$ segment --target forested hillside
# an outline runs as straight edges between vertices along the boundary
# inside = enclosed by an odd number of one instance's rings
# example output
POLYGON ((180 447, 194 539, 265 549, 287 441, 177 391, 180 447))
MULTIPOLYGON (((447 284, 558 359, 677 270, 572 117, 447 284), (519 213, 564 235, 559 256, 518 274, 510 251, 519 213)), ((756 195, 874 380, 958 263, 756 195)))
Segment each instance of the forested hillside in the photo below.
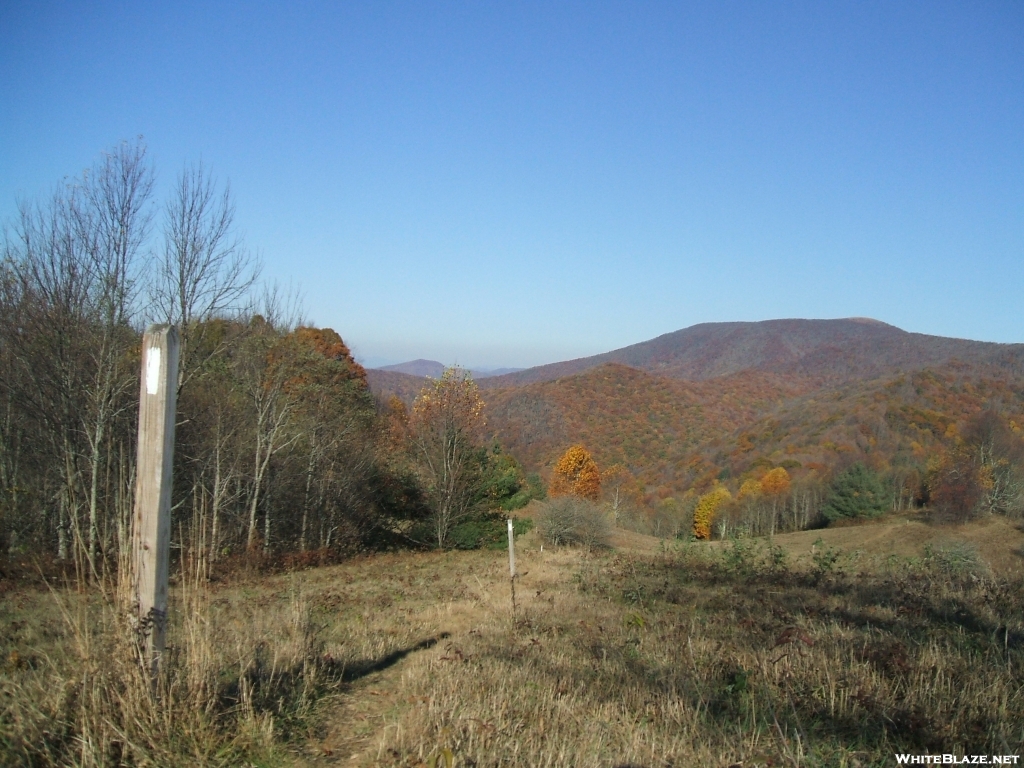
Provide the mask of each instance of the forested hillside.
MULTIPOLYGON (((202 167, 185 167, 161 210, 153 203, 153 173, 140 144, 122 144, 43 202, 24 203, 6 233, 0 276, 0 395, 0 545, 7 553, 44 552, 96 568, 126 550, 134 484, 141 333, 147 321, 173 322, 182 336, 172 508, 177 546, 199 547, 211 561, 233 553, 340 552, 386 540, 433 546, 475 546, 496 536, 495 517, 540 496, 554 464, 570 449, 597 462, 604 496, 618 518, 657 533, 709 535, 711 519, 757 531, 805 527, 841 517, 926 505, 961 520, 986 510, 1016 512, 1024 508, 1024 347, 924 336, 866 319, 703 324, 595 357, 475 381, 468 372, 447 370, 434 380, 397 371, 364 371, 336 331, 298 323, 281 294, 258 284, 258 265, 233 228, 233 204, 202 167)), ((438 373, 438 363, 418 361, 398 368, 438 373)))
POLYGON ((427 383, 425 377, 396 371, 391 371, 380 369, 368 369, 366 373, 368 382, 372 390, 379 399, 385 402, 392 397, 396 397, 407 405, 411 405, 415 398, 427 383))
MULTIPOLYGON (((762 518, 769 500, 775 518, 788 508, 791 527, 826 522, 823 511, 840 477, 852 466, 862 466, 885 498, 885 509, 902 510, 929 504, 963 511, 1001 493, 1009 506, 1024 507, 1023 457, 1015 446, 1024 420, 1024 347, 910 334, 874 320, 795 320, 700 325, 600 356, 535 368, 482 381, 489 436, 521 460, 525 468, 546 476, 569 445, 584 444, 608 475, 605 492, 624 502, 643 529, 685 530, 699 498, 718 486, 730 494, 722 515, 754 511, 762 518), (1001 455, 988 457, 975 434, 984 416, 1001 436, 1001 455), (766 496, 759 485, 768 474, 783 484, 766 496)), ((371 386, 380 393, 412 401, 419 379, 370 371, 371 386)))
POLYGON ((661 485, 661 477, 675 474, 677 466, 704 444, 753 421, 806 389, 800 383, 783 381, 778 376, 743 373, 708 382, 683 382, 612 363, 558 380, 484 392, 492 435, 532 468, 550 465, 570 442, 584 442, 603 466, 619 462, 650 483, 661 485))

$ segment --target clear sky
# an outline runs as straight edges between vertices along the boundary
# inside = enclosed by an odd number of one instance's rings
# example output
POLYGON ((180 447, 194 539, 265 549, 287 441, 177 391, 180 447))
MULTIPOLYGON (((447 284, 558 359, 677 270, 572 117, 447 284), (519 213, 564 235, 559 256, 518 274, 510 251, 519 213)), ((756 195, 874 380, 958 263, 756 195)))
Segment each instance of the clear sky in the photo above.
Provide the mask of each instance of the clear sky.
POLYGON ((117 142, 143 135, 163 196, 184 163, 201 160, 232 189, 245 239, 264 256, 266 277, 301 285, 311 321, 335 328, 370 364, 424 357, 473 366, 526 366, 602 352, 701 322, 798 317, 870 316, 913 331, 1002 342, 1024 342, 1024 2, 640 2, 202 3, 0 2, 0 219, 11 219, 18 199, 44 198, 62 177, 77 175, 117 142))

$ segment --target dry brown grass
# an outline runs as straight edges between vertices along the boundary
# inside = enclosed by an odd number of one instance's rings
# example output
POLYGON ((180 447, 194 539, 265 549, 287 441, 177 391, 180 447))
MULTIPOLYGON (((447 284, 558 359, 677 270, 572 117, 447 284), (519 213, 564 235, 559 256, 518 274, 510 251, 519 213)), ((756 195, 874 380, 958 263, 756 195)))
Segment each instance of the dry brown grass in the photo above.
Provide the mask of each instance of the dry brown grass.
POLYGON ((523 560, 531 596, 516 627, 510 623, 501 585, 502 562, 490 563, 486 591, 470 591, 472 627, 455 633, 443 648, 409 662, 402 674, 401 698, 354 764, 421 765, 448 748, 459 765, 730 765, 891 765, 893 751, 1019 752, 1024 735, 1021 663, 1024 659, 1020 584, 958 583, 922 564, 893 563, 890 573, 844 575, 831 566, 822 573, 794 574, 769 556, 746 549, 742 558, 707 557, 706 546, 650 560, 615 556, 589 558, 577 552, 535 553, 523 560))
POLYGON ((169 644, 156 682, 143 668, 125 597, 116 586, 106 585, 89 589, 17 590, 6 595, 0 606, 3 673, 0 677, 0 765, 153 765, 237 765, 245 759, 269 760, 274 757, 291 721, 301 718, 323 687, 324 667, 320 659, 307 605, 297 589, 288 599, 269 606, 261 596, 246 604, 226 595, 215 598, 194 572, 176 589, 169 644))
MULTIPOLYGON (((209 605, 175 626, 165 697, 175 715, 164 719, 131 678, 132 664, 104 668, 103 661, 122 657, 112 625, 97 626, 88 641, 77 637, 44 594, 15 591, 0 602, 4 670, 0 746, 11 763, 116 765, 119 755, 128 764, 426 766, 450 750, 455 766, 788 765, 893 765, 893 752, 1021 753, 1024 736, 1024 593, 1021 581, 980 577, 941 558, 868 561, 818 546, 818 559, 796 570, 764 543, 714 547, 690 545, 653 555, 595 554, 564 548, 540 550, 530 534, 521 542, 518 622, 512 624, 505 553, 475 552, 383 555, 301 573, 228 583, 195 594, 209 605)), ((105 612, 100 600, 80 610, 105 612)), ((74 596, 64 596, 65 605, 87 605, 74 596)))

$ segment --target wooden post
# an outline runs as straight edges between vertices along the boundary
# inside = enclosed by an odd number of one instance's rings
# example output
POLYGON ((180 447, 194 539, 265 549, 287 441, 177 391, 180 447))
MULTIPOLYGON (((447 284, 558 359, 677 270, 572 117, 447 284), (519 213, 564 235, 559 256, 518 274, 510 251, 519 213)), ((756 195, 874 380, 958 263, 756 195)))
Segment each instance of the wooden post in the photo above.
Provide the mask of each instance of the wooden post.
POLYGON ((516 568, 515 559, 513 522, 510 518, 508 521, 508 541, 509 557, 510 577, 511 595, 513 622, 515 622, 516 607, 515 592, 515 586, 516 568))
POLYGON ((133 538, 134 594, 137 605, 139 639, 144 660, 155 681, 166 644, 172 471, 176 406, 179 342, 177 330, 172 325, 151 325, 144 334, 138 436, 137 480, 133 519, 133 538))

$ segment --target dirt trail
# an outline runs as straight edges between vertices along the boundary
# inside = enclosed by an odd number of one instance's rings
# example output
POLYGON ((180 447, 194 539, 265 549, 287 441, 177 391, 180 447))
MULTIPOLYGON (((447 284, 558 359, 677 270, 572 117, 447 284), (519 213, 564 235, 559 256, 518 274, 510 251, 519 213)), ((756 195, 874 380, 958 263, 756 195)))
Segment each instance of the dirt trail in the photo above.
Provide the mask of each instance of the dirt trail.
POLYGON ((411 665, 420 665, 454 653, 459 640, 482 618, 478 601, 465 600, 446 604, 442 609, 426 608, 410 618, 411 623, 445 627, 414 645, 406 647, 381 664, 379 668, 350 682, 329 714, 326 734, 315 750, 316 759, 308 763, 315 765, 373 765, 383 756, 378 755, 379 746, 388 729, 397 727, 401 712, 407 708, 427 704, 409 695, 404 684, 405 671, 411 665))
MULTIPOLYGON (((391 730, 399 728, 403 712, 431 703, 411 695, 405 678, 427 666, 460 661, 461 645, 469 636, 511 620, 511 599, 506 552, 457 552, 459 565, 441 573, 434 582, 407 595, 404 620, 414 638, 423 638, 385 656, 378 668, 349 681, 330 707, 324 733, 307 748, 306 756, 295 761, 297 765, 333 765, 363 766, 387 763, 394 757, 380 753, 380 745, 391 730), (437 594, 455 597, 437 601, 437 594)), ((533 532, 517 542, 518 577, 515 585, 518 607, 554 609, 552 594, 567 581, 580 553, 571 549, 542 550, 533 532)), ((436 563, 447 555, 436 553, 420 556, 424 571, 432 567, 437 574, 436 563)), ((404 568, 397 559, 391 573, 404 568)))

